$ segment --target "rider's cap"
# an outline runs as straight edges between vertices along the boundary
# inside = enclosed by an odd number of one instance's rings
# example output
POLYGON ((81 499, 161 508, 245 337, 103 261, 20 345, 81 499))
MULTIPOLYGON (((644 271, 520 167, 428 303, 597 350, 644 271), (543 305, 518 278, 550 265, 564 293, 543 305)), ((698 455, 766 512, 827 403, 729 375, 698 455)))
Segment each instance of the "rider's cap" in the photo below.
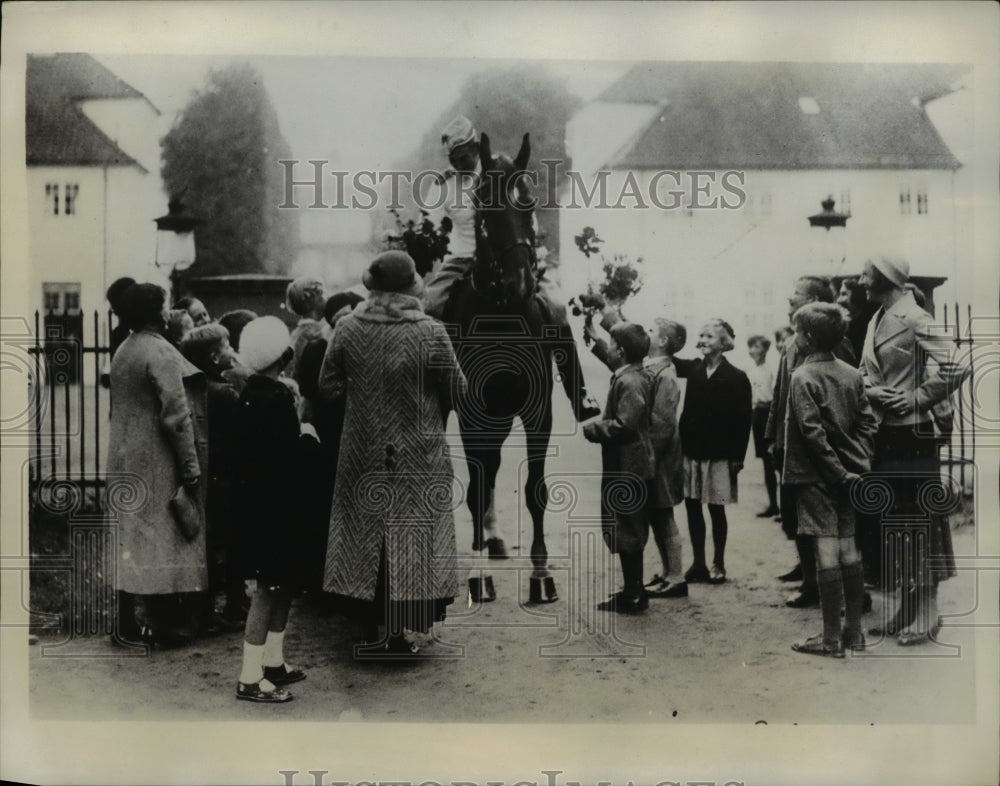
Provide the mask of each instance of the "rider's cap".
POLYGON ((417 273, 414 261, 407 253, 397 250, 385 251, 375 258, 371 263, 368 270, 363 274, 363 282, 367 289, 389 292, 396 292, 413 295, 419 295, 423 290, 423 281, 417 273))
POLYGON ((458 146, 477 140, 477 134, 475 129, 470 120, 466 117, 460 115, 451 121, 442 131, 441 141, 448 153, 452 152, 458 146))

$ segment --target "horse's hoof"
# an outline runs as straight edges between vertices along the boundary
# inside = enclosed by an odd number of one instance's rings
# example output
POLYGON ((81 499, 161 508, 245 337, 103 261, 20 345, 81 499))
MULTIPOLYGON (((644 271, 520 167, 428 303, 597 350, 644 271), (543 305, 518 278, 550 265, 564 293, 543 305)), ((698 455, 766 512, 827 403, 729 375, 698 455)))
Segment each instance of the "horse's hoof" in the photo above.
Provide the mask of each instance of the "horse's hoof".
POLYGON ((533 604, 550 603, 554 602, 558 600, 558 595, 555 586, 554 579, 551 577, 538 578, 532 577, 529 580, 529 602, 533 604))
POLYGON ((498 537, 490 537, 485 543, 488 553, 490 559, 500 560, 508 558, 508 554, 503 540, 498 537))
POLYGON ((496 598, 495 588, 492 576, 488 576, 481 578, 468 578, 468 584, 470 597, 473 603, 481 603, 494 601, 496 598))

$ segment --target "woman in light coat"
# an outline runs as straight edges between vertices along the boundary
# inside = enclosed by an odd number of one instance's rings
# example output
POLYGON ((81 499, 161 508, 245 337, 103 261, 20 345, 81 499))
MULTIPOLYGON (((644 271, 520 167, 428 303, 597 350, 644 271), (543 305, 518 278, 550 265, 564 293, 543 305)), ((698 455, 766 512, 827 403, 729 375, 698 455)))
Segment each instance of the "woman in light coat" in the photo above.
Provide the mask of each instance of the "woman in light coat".
POLYGON ((369 640, 376 638, 375 627, 382 623, 387 631, 372 648, 404 652, 416 651, 403 637, 404 629, 427 633, 433 623, 444 619, 445 608, 457 594, 457 560, 452 497, 453 469, 444 433, 447 415, 467 389, 444 326, 424 313, 419 295, 423 288, 412 259, 403 252, 389 251, 376 258, 363 278, 370 297, 338 322, 321 368, 319 392, 328 399, 345 398, 345 414, 332 507, 324 584, 326 590, 357 601, 369 640))
POLYGON ((937 592, 938 583, 956 574, 950 527, 937 502, 949 498, 941 489, 941 472, 931 410, 960 384, 964 375, 949 359, 947 339, 935 338, 928 329, 932 320, 906 289, 910 269, 904 260, 883 258, 866 262, 860 280, 871 302, 879 306, 868 325, 860 366, 868 398, 880 423, 875 442, 871 477, 888 489, 888 509, 865 511, 881 515, 880 563, 890 569, 882 584, 889 589, 900 588, 900 600, 895 616, 871 632, 897 636, 900 645, 915 645, 934 639, 938 631, 937 592))
POLYGON ((125 319, 132 332, 115 354, 111 367, 112 410, 108 459, 108 511, 113 520, 117 520, 117 569, 114 583, 119 593, 117 640, 169 645, 180 643, 185 636, 178 630, 178 594, 208 590, 205 534, 204 525, 190 541, 182 532, 169 509, 169 501, 183 484, 191 489, 204 521, 205 484, 200 481, 207 462, 207 409, 205 376, 163 337, 167 313, 165 292, 154 284, 135 284, 124 295, 125 319), (151 627, 141 632, 134 618, 134 595, 142 596, 151 627))

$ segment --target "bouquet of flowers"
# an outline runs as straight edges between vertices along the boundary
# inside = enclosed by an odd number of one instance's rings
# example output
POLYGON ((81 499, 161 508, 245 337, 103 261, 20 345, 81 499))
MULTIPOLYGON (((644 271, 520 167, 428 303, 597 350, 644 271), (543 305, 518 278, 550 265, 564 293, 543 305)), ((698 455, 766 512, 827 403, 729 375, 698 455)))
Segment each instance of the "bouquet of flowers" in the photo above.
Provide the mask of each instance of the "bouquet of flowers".
MULTIPOLYGON (((640 269, 636 266, 642 264, 642 258, 637 258, 634 262, 627 255, 615 254, 609 259, 601 253, 602 267, 604 278, 595 286, 594 282, 588 282, 587 291, 569 300, 574 316, 585 315, 584 341, 589 346, 591 339, 591 331, 594 315, 613 307, 619 318, 623 319, 621 308, 626 300, 640 291, 643 284, 640 269)), ((587 227, 575 239, 578 249, 589 259, 592 254, 600 253, 599 244, 604 242, 591 227, 587 227)))
POLYGON ((409 219, 405 223, 396 209, 390 208, 396 222, 396 234, 388 234, 386 238, 387 249, 403 250, 413 258, 418 274, 422 277, 432 270, 435 262, 443 259, 448 250, 449 236, 452 229, 451 219, 446 216, 442 220, 439 228, 435 228, 427 212, 420 210, 421 218, 419 223, 413 219, 409 219))

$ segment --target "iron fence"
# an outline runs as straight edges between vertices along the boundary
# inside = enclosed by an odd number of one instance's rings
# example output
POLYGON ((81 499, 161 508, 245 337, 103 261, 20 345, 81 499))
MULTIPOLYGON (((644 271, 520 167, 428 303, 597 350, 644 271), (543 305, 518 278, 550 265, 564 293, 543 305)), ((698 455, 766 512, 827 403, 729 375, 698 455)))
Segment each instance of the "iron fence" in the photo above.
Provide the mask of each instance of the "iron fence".
MULTIPOLYGON (((109 420, 111 401, 104 368, 110 361, 110 342, 107 336, 102 337, 111 321, 110 312, 106 314, 102 332, 101 313, 95 310, 92 315, 93 343, 88 345, 83 338, 83 313, 34 312, 34 342, 28 351, 33 357, 33 373, 30 392, 31 418, 29 489, 32 505, 52 503, 52 495, 64 496, 73 493, 96 509, 103 509, 106 481, 103 463, 106 434, 104 426, 109 420)), ((65 506, 57 502, 47 506, 58 508, 65 506)))
MULTIPOLYGON (((34 313, 34 344, 28 349, 33 358, 31 439, 30 444, 30 492, 32 504, 50 505, 52 495, 75 494, 90 509, 104 509, 107 483, 105 473, 106 429, 111 410, 111 399, 106 370, 110 363, 110 312, 103 314, 95 310, 92 314, 93 342, 88 345, 83 338, 83 314, 34 313)), ((956 358, 966 358, 967 377, 951 396, 954 427, 952 434, 941 438, 941 461, 963 489, 968 489, 976 459, 976 407, 972 379, 975 373, 971 307, 965 307, 965 325, 959 305, 944 304, 942 327, 954 345, 956 358)))

